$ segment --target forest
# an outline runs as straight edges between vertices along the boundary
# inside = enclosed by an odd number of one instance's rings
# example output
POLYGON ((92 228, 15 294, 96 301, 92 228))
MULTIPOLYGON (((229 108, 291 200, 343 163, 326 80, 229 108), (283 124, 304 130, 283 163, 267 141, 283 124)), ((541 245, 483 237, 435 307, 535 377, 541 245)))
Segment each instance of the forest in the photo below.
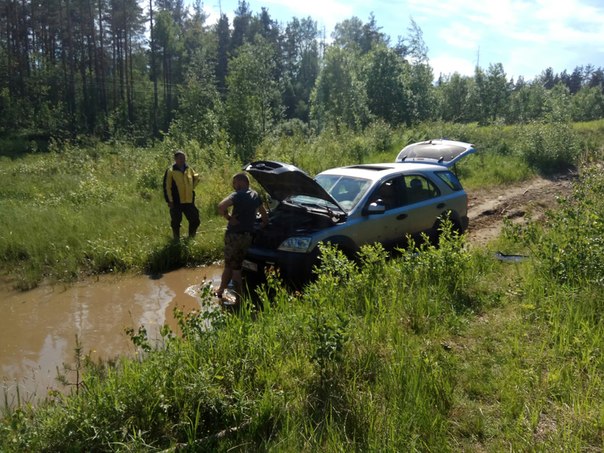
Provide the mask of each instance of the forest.
POLYGON ((428 120, 485 125, 521 124, 536 121, 588 121, 604 117, 604 69, 590 64, 557 74, 549 67, 531 78, 508 78, 502 63, 476 68, 473 76, 433 73, 421 29, 411 17, 406 36, 399 36, 395 42, 383 32, 372 14, 365 23, 356 16, 338 23, 328 36, 311 17, 293 18, 285 25, 274 20, 266 7, 255 13, 245 1, 240 1, 231 21, 224 11, 217 22, 212 24, 200 1, 187 8, 182 0, 151 0, 146 4, 130 0, 0 0, 0 136, 22 152, 46 147, 49 140, 86 142, 92 140, 127 142, 137 146, 147 146, 168 135, 176 139, 195 140, 202 146, 219 142, 240 159, 246 162, 266 137, 295 133, 318 134, 327 128, 361 131, 376 120, 391 126, 412 125, 428 120))

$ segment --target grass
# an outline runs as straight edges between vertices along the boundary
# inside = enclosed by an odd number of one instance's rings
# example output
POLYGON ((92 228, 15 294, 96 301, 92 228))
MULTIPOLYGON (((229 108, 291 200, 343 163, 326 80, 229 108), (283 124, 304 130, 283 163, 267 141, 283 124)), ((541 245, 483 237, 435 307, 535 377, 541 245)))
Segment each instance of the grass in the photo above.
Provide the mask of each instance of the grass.
MULTIPOLYGON (((6 407, 0 423, 0 451, 192 450, 202 451, 600 451, 604 442, 604 420, 600 403, 604 398, 604 360, 600 351, 604 340, 601 310, 604 278, 602 228, 604 178, 601 171, 583 172, 574 196, 549 215, 546 222, 508 229, 501 240, 529 253, 530 259, 517 264, 497 262, 489 251, 465 248, 463 238, 449 237, 437 247, 403 251, 393 260, 378 246, 365 248, 359 263, 351 262, 337 250, 326 248, 317 280, 301 293, 289 293, 274 274, 259 292, 255 306, 248 300, 238 313, 206 312, 176 313, 183 336, 164 330, 164 348, 142 352, 143 360, 123 359, 114 364, 84 362, 82 390, 70 396, 56 395, 40 406, 6 407)), ((10 259, 37 256, 43 240, 26 241, 23 235, 10 259)), ((84 229, 84 216, 72 220, 73 236, 56 227, 56 234, 72 238, 66 243, 78 251, 79 230, 101 234, 91 226, 84 229)), ((140 164, 159 169, 158 156, 131 149, 140 164)), ((113 197, 131 207, 120 182, 138 178, 117 178, 113 197)), ((12 170, 53 167, 23 158, 12 170)), ((11 191, 35 199, 22 181, 11 191)), ((56 206, 76 216, 78 210, 63 199, 56 206)), ((187 244, 178 251, 185 254, 207 245, 187 244)), ((61 167, 58 187, 73 176, 61 167)), ((144 331, 132 339, 145 351, 144 331)), ((216 176, 205 182, 216 189, 221 178, 216 176)), ((230 164, 211 164, 229 174, 230 164)), ((132 237, 125 225, 117 238, 132 237)), ((197 162, 202 169, 206 161, 198 149, 197 162)), ((14 197, 4 197, 2 202, 9 206, 14 197)), ((104 177, 109 173, 89 164, 104 177)), ((30 215, 19 218, 29 226, 30 215)), ((209 288, 200 297, 209 301, 209 288)), ((177 252, 165 251, 164 260, 177 252)), ((150 214, 149 221, 161 222, 150 214)))
POLYGON ((170 163, 170 152, 163 149, 152 150, 134 149, 125 147, 85 150, 69 148, 44 154, 27 155, 16 159, 1 158, 0 167, 0 208, 3 214, 0 224, 0 263, 4 271, 17 277, 18 286, 24 289, 34 286, 45 277, 54 280, 74 280, 85 274, 129 271, 148 272, 163 272, 177 267, 214 261, 220 257, 223 222, 219 222, 214 210, 218 202, 229 190, 228 182, 237 169, 237 163, 225 161, 211 168, 192 158, 191 164, 202 173, 202 181, 198 189, 198 203, 202 217, 202 225, 196 240, 175 244, 171 241, 168 210, 163 199, 161 184, 163 172, 170 163))
MULTIPOLYGON (((224 223, 216 214, 216 205, 230 190, 230 178, 242 165, 224 142, 204 147, 195 142, 176 143, 169 138, 149 149, 141 149, 118 143, 99 143, 83 148, 71 143, 51 144, 48 152, 17 153, 0 156, 0 208, 3 214, 0 220, 0 272, 11 275, 20 289, 31 289, 44 279, 70 281, 87 274, 129 271, 159 273, 182 266, 205 264, 220 259, 224 223), (172 152, 177 147, 185 149, 189 156, 189 162, 203 177, 196 191, 202 218, 200 234, 196 241, 171 244, 168 214, 162 194, 161 182, 163 173, 172 160, 172 152)), ((574 126, 544 125, 480 127, 473 125, 430 124, 394 130, 379 122, 361 133, 327 131, 317 137, 297 133, 268 139, 257 149, 256 158, 279 160, 297 165, 312 175, 330 167, 361 162, 392 161, 402 147, 413 141, 442 136, 475 142, 479 152, 459 164, 456 170, 466 187, 471 190, 521 181, 563 166, 575 165, 579 157, 594 159, 596 138, 602 136, 603 121, 574 126)))
MULTIPOLYGON (((497 262, 486 250, 468 250, 461 239, 449 238, 437 248, 403 251, 400 257, 388 261, 381 247, 365 247, 360 266, 347 260, 338 250, 326 248, 319 278, 302 293, 289 293, 273 275, 258 296, 259 312, 248 302, 237 315, 224 312, 177 313, 183 337, 164 331, 165 348, 148 352, 142 361, 122 359, 116 367, 88 364, 81 392, 32 409, 25 407, 10 410, 0 424, 0 444, 6 451, 37 450, 130 450, 259 451, 553 451, 597 451, 602 446, 604 427, 600 406, 604 393, 604 360, 598 351, 604 339, 601 316, 602 297, 597 277, 591 282, 562 282, 535 258, 514 264, 497 262), (204 328, 209 318, 215 329, 204 328)), ((602 213, 597 193, 575 201, 578 210, 602 213)), ((530 228, 510 235, 536 251, 530 228)), ((553 228, 543 230, 541 235, 555 234, 557 222, 568 223, 567 215, 551 218, 553 228)))

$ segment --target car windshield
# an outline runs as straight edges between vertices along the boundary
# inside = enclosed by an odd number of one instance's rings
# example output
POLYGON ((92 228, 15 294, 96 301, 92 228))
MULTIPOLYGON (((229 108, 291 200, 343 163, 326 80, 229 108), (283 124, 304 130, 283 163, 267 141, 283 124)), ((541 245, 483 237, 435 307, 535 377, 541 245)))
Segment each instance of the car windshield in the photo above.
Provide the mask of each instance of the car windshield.
POLYGON ((307 195, 291 195, 287 200, 291 203, 311 208, 315 208, 341 211, 339 207, 335 204, 321 198, 314 197, 307 195))
POLYGON ((327 193, 328 193, 335 199, 345 212, 351 211, 363 196, 370 186, 371 182, 365 179, 339 175, 318 175, 316 178, 317 183, 323 187, 327 193))

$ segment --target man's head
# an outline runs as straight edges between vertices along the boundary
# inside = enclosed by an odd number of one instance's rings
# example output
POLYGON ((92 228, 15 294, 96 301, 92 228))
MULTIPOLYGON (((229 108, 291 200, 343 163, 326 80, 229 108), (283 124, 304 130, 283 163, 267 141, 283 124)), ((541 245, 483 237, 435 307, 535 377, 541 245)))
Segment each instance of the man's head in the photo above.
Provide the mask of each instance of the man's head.
POLYGON ((249 188, 249 180, 248 176, 244 173, 238 173, 233 176, 232 183, 234 190, 244 190, 249 188))
POLYGON ((185 153, 181 150, 177 150, 174 154, 174 160, 177 166, 182 167, 184 167, 186 161, 186 157, 185 153))

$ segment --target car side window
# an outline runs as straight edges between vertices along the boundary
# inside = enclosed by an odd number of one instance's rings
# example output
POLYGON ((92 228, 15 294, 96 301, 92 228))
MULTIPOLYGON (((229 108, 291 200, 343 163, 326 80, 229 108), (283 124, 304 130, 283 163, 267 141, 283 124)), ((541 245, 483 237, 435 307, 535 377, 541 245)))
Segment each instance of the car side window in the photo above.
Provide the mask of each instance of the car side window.
POLYGON ((405 183, 403 177, 397 177, 384 182, 372 195, 369 202, 375 202, 383 204, 387 210, 399 207, 405 204, 405 183))
POLYGON ((458 191, 463 190, 462 186, 458 179, 456 175, 449 171, 445 171, 443 172, 437 172, 436 175, 444 182, 454 191, 458 191))
POLYGON ((441 191, 427 178, 421 175, 407 175, 405 178, 406 198, 408 204, 411 204, 423 201, 439 196, 441 191))

